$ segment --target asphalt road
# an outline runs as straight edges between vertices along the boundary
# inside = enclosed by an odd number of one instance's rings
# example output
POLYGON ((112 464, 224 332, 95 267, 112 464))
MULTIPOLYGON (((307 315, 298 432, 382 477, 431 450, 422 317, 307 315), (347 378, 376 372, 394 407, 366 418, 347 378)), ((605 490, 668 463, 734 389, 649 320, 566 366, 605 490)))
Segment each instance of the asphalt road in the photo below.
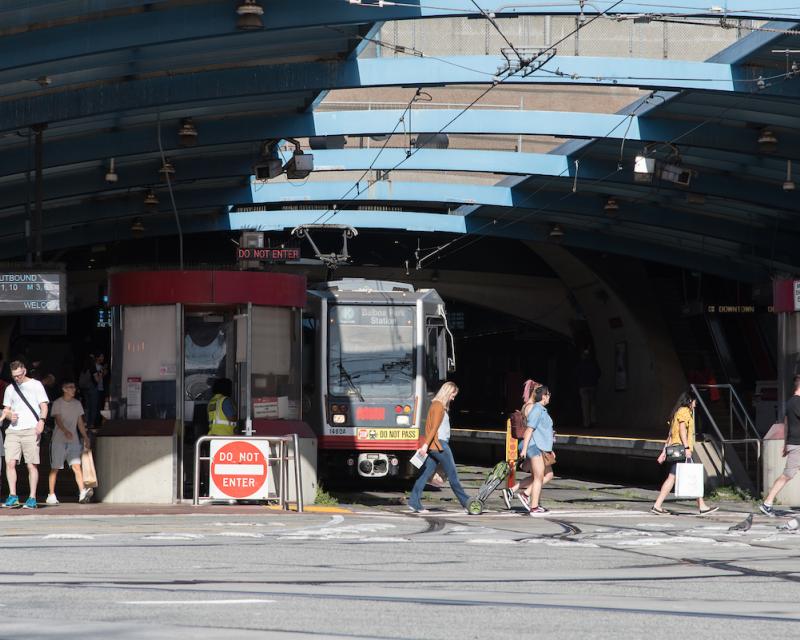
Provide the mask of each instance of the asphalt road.
POLYGON ((743 522, 752 504, 730 504, 714 516, 695 517, 688 503, 669 506, 682 515, 654 516, 646 512, 651 497, 627 488, 555 481, 548 494, 549 515, 535 517, 503 509, 497 496, 489 502, 490 512, 473 518, 454 508, 446 490, 429 503, 437 509, 426 515, 407 514, 399 501, 368 496, 362 501, 384 503, 335 513, 236 512, 126 516, 109 516, 90 504, 71 515, 60 515, 57 508, 29 515, 0 513, 0 638, 22 639, 59 637, 88 639, 171 638, 485 638, 513 637, 584 638, 694 638, 796 637, 800 616, 800 534, 776 529, 782 520, 756 516, 748 531, 729 531, 729 527, 743 522))

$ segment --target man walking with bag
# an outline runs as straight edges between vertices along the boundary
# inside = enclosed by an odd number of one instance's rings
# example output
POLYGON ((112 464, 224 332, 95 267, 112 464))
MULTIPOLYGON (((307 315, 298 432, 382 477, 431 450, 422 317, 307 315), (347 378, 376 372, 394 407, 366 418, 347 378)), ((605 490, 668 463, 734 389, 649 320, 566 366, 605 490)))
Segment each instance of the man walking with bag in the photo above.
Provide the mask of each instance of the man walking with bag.
POLYGON ((15 361, 10 364, 12 383, 5 390, 3 402, 3 416, 10 419, 11 423, 7 430, 4 446, 6 462, 6 473, 10 494, 3 506, 11 508, 22 506, 32 509, 37 507, 36 492, 38 481, 39 445, 48 411, 48 397, 42 384, 37 380, 27 377, 27 371, 22 362, 15 361), (30 489, 30 496, 21 506, 17 493, 17 462, 24 459, 28 468, 30 489))
POLYGON ((46 501, 46 505, 58 505, 59 501, 55 493, 55 489, 58 471, 63 468, 66 462, 72 469, 79 492, 79 502, 84 503, 90 500, 93 493, 93 489, 85 487, 81 466, 81 453, 90 449, 90 442, 84 419, 84 413, 81 403, 76 398, 76 388, 74 382, 65 380, 62 384, 62 396, 53 402, 52 413, 56 426, 53 432, 50 448, 50 460, 49 491, 46 501), (78 436, 79 431, 83 441, 82 446, 78 436))

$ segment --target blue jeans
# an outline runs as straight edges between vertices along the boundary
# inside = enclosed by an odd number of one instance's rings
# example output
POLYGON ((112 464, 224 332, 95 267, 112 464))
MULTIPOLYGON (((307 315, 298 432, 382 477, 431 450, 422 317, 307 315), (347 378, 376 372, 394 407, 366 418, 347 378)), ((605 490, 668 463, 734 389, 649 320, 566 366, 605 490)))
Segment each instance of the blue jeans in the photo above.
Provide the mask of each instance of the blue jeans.
POLYGON ((408 502, 409 506, 415 509, 422 509, 421 500, 422 493, 427 482, 433 475, 438 465, 442 465, 451 487, 462 507, 466 508, 469 501, 469 497, 464 490, 459 480, 452 452, 447 441, 440 441, 443 450, 440 452, 429 450, 428 456, 414 485, 408 502))

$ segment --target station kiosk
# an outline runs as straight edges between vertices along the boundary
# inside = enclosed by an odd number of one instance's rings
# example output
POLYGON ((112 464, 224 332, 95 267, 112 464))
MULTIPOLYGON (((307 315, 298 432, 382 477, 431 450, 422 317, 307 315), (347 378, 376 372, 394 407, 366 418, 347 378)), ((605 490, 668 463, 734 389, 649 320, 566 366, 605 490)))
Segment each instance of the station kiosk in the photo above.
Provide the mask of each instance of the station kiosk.
POLYGON ((103 502, 167 504, 191 497, 194 489, 194 442, 208 432, 207 407, 215 380, 231 380, 238 424, 243 436, 281 436, 298 433, 304 496, 313 500, 316 488, 316 438, 302 419, 301 394, 301 321, 307 286, 303 276, 262 272, 206 271, 135 271, 112 273, 109 278, 109 300, 113 310, 113 327, 110 400, 111 417, 98 432, 95 454, 99 485, 96 495, 103 502))

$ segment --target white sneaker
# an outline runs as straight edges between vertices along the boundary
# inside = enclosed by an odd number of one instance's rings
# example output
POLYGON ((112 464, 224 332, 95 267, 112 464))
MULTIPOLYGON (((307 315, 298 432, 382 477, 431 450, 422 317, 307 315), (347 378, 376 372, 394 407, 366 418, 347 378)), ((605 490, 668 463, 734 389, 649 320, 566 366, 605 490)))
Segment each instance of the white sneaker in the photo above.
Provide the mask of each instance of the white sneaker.
POLYGON ((46 501, 45 501, 47 505, 56 505, 60 504, 60 503, 55 494, 49 494, 46 499, 46 501))
POLYGON ((93 489, 89 488, 85 488, 80 490, 79 498, 78 503, 87 503, 90 501, 93 494, 93 489))

